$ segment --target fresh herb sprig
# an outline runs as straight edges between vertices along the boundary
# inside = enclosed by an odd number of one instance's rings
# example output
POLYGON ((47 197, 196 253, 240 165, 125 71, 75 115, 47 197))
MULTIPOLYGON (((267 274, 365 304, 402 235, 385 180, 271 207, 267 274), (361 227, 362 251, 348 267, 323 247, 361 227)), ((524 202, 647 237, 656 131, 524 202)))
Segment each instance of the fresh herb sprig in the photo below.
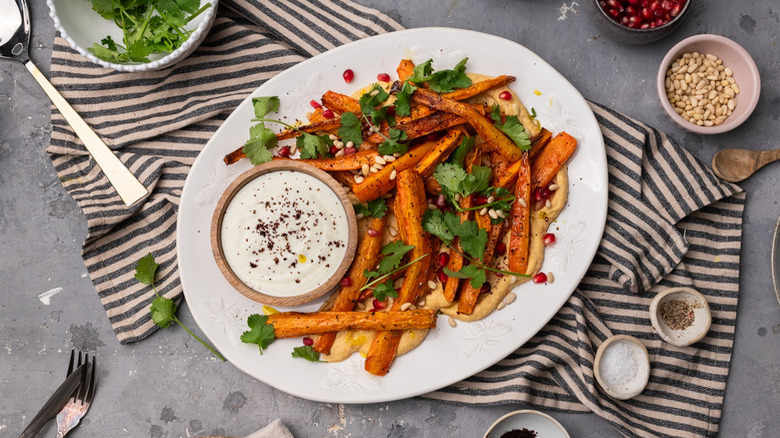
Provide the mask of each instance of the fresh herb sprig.
POLYGON ((173 323, 180 325, 183 329, 199 342, 207 348, 216 356, 223 361, 225 361, 224 357, 212 347, 202 340, 185 326, 175 315, 177 308, 173 300, 160 296, 155 285, 155 276, 158 266, 153 256, 149 253, 138 261, 136 265, 136 269, 135 278, 143 284, 151 286, 156 296, 152 302, 150 309, 153 322, 160 328, 167 328, 173 323))
POLYGON ((465 72, 468 58, 464 58, 452 69, 441 70, 434 72, 432 66, 432 58, 425 62, 414 67, 412 76, 408 78, 409 81, 416 84, 427 83, 430 89, 438 93, 445 93, 450 92, 457 88, 465 88, 471 86, 472 82, 465 72))
POLYGON ((388 244, 383 247, 379 252, 384 256, 380 261, 375 271, 364 270, 364 276, 369 280, 376 278, 377 280, 367 283, 360 291, 371 288, 374 295, 379 301, 383 301, 390 297, 397 297, 398 293, 392 285, 392 280, 388 279, 391 275, 401 269, 399 266, 403 256, 415 247, 406 245, 401 241, 396 241, 388 244))
POLYGON ((502 132, 520 148, 521 150, 526 151, 530 150, 531 146, 530 137, 516 115, 505 115, 503 124, 499 105, 493 105, 491 113, 491 117, 494 123, 494 126, 502 132))
POLYGON ((244 332, 241 336, 241 341, 245 343, 254 344, 259 347, 261 355, 268 346, 276 339, 274 325, 267 323, 268 317, 267 315, 253 314, 247 318, 247 325, 249 326, 250 330, 244 332))
POLYGON ((386 202, 384 198, 378 198, 363 204, 355 204, 354 207, 356 214, 361 214, 365 217, 381 218, 385 215, 387 211, 387 207, 386 202))
POLYGON ((468 173, 458 164, 454 162, 446 162, 438 165, 435 170, 433 175, 453 207, 459 212, 477 210, 487 207, 506 212, 510 210, 515 198, 507 189, 488 186, 492 173, 490 168, 482 166, 472 166, 472 172, 468 173), (463 209, 457 201, 457 197, 465 197, 473 194, 481 194, 488 198, 493 195, 494 201, 463 209))
POLYGON ((200 0, 145 0, 123 1, 91 0, 92 9, 105 19, 112 21, 122 30, 123 35, 122 44, 115 42, 111 36, 107 36, 101 40, 100 44, 96 43, 88 50, 95 56, 105 61, 118 63, 139 62, 149 62, 149 54, 171 52, 179 48, 192 32, 184 27, 191 21, 210 7, 210 3, 200 6, 200 0))
POLYGON ((290 124, 275 119, 265 118, 268 114, 278 111, 280 103, 278 96, 253 97, 253 105, 255 117, 252 121, 258 123, 250 127, 250 137, 243 147, 243 151, 255 166, 272 160, 271 150, 279 144, 275 133, 265 126, 265 122, 277 123, 302 134, 296 138, 296 144, 302 159, 310 159, 326 155, 333 141, 326 135, 319 136, 305 132, 290 124))

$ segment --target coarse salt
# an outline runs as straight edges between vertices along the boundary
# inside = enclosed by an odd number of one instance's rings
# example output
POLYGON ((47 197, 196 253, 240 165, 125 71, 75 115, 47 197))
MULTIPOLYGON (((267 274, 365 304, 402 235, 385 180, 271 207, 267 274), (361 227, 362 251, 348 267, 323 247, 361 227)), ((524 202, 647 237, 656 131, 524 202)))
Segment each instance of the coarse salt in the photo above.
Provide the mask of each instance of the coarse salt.
POLYGON ((636 349, 629 341, 619 340, 610 345, 605 349, 601 358, 600 367, 600 373, 605 384, 617 390, 620 390, 636 379, 639 369, 636 349))

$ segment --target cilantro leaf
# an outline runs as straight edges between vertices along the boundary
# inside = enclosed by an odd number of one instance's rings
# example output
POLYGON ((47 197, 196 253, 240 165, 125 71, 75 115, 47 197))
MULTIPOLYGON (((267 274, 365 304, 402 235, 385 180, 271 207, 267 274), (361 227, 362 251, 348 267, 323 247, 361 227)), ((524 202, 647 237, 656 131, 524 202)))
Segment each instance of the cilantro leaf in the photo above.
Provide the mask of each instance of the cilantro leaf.
POLYGON ((263 97, 257 97, 252 99, 255 116, 257 119, 264 118, 267 114, 278 111, 280 104, 280 99, 276 96, 265 96, 263 97))
POLYGON ((481 228, 473 221, 464 221, 459 231, 458 236, 460 238, 459 243, 462 249, 474 259, 482 259, 488 238, 486 230, 481 228))
POLYGON ((378 84, 374 84, 373 87, 359 98, 359 103, 363 114, 368 115, 374 111, 376 107, 380 105, 389 98, 389 94, 378 84), (377 92, 372 95, 375 91, 377 92))
POLYGON ((314 350, 312 346, 304 346, 294 347, 291 356, 294 358, 301 358, 307 360, 311 362, 320 362, 320 353, 314 350))
POLYGON ((444 273, 449 277, 464 279, 470 279, 471 286, 474 288, 479 288, 486 280, 486 274, 484 270, 474 265, 468 265, 463 267, 458 271, 453 271, 445 267, 443 269, 444 273))
POLYGON ((528 134, 516 115, 511 115, 507 116, 504 124, 496 124, 495 126, 514 142, 521 150, 526 151, 531 149, 531 142, 528 134))
POLYGON ((435 169, 433 176, 442 188, 443 190, 447 190, 445 194, 453 195, 460 192, 460 185, 462 181, 466 179, 466 172, 461 166, 451 163, 440 163, 435 169))
POLYGON ((256 344, 259 348, 261 354, 275 339, 275 331, 272 324, 267 324, 268 317, 264 315, 252 314, 247 318, 247 323, 250 328, 250 330, 244 332, 241 336, 241 341, 245 343, 256 344))
POLYGON ((461 168, 463 167, 464 161, 467 154, 471 150, 475 143, 474 137, 465 136, 460 144, 450 156, 447 161, 450 163, 457 164, 461 168))
POLYGON ((155 261, 154 257, 149 253, 137 262, 135 277, 140 283, 147 285, 153 285, 156 271, 159 265, 155 261))
POLYGON ((465 179, 461 181, 459 188, 459 193, 464 196, 484 191, 488 188, 491 175, 491 169, 484 166, 472 166, 472 171, 466 175, 465 179))
POLYGON ((250 137, 243 147, 243 151, 250 160, 253 165, 256 165, 271 161, 272 155, 269 149, 276 147, 278 141, 276 136, 273 131, 265 127, 262 122, 250 128, 250 137))
POLYGON ((395 111, 396 115, 401 116, 407 116, 411 115, 411 96, 417 87, 412 84, 408 81, 404 81, 402 88, 400 92, 396 93, 395 107, 395 111))
POLYGON ((316 158, 319 156, 323 156, 328 153, 328 148, 322 137, 312 134, 304 133, 295 140, 302 159, 311 159, 316 158))
POLYGON ((383 155, 388 155, 396 153, 405 154, 408 150, 408 144, 400 143, 408 138, 407 134, 404 130, 389 129, 388 133, 389 137, 379 145, 378 152, 383 155))
POLYGON ((384 198, 377 198, 376 200, 370 201, 366 204, 358 204, 354 205, 355 212, 358 214, 363 214, 364 217, 369 217, 380 218, 384 217, 387 210, 386 202, 384 198))
POLYGON ((150 310, 153 322, 160 328, 166 328, 172 324, 175 320, 175 313, 176 309, 173 300, 158 296, 153 300, 150 310))
POLYGON ((398 240, 385 245, 380 252, 386 257, 383 257, 378 266, 378 271, 383 275, 388 273, 396 269, 400 266, 400 262, 404 255, 415 247, 410 245, 405 245, 402 241, 398 240))
POLYGON ((353 112, 346 112, 341 115, 340 122, 341 126, 338 129, 338 134, 344 142, 351 141, 357 146, 363 143, 362 134, 362 125, 359 118, 353 112))
POLYGON ((464 58, 452 70, 441 70, 434 72, 431 67, 432 60, 429 60, 422 64, 416 66, 413 70, 413 75, 409 77, 409 81, 415 83, 427 82, 432 90, 438 93, 443 93, 452 91, 457 88, 465 88, 472 85, 472 80, 465 74, 465 64, 469 58, 464 58))
POLYGON ((498 104, 494 104, 491 109, 491 118, 494 124, 500 124, 501 122, 501 112, 500 107, 498 104))
MULTIPOLYGON (((450 245, 455 236, 455 235, 447 225, 444 219, 444 214, 439 210, 428 210, 423 214, 422 226, 425 231, 437 237, 447 245, 450 245)), ((451 212, 446 212, 451 214, 451 212)))
POLYGON ((398 293, 393 286, 392 280, 388 280, 388 281, 378 284, 373 291, 373 294, 376 299, 380 301, 385 301, 389 297, 398 298, 398 293))

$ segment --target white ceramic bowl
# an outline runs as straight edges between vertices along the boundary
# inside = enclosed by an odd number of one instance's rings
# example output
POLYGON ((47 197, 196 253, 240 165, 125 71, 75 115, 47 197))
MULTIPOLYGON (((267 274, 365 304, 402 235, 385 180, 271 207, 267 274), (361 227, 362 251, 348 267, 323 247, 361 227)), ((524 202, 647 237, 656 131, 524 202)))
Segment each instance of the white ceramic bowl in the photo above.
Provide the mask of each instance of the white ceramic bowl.
POLYGON ((656 296, 650 304, 650 317, 652 325, 660 337, 665 341, 676 346, 687 346, 699 341, 706 335, 710 328, 712 319, 710 309, 707 300, 702 294, 695 290, 690 288, 672 288, 659 293, 656 296), (674 330, 665 324, 660 315, 660 309, 663 304, 671 300, 681 300, 688 303, 693 307, 694 319, 692 325, 682 330, 674 330))
POLYGON ((105 19, 92 10, 91 3, 83 0, 46 0, 56 29, 60 32, 61 36, 68 41, 70 46, 92 62, 118 71, 135 72, 164 69, 171 66, 185 58, 194 51, 207 35, 216 15, 218 0, 201 0, 201 4, 211 3, 211 6, 185 26, 189 30, 194 30, 188 39, 177 49, 167 55, 159 54, 149 56, 151 62, 122 64, 112 63, 99 59, 92 54, 87 49, 108 35, 118 42, 122 42, 122 30, 111 21, 105 19))
MULTIPOLYGON (((637 339, 631 336, 625 335, 615 335, 605 340, 599 347, 596 354, 594 362, 594 375, 599 385, 606 394, 614 399, 625 400, 632 398, 641 393, 649 382, 650 370, 650 364, 649 355, 645 346, 637 339), (608 375, 604 375, 604 369, 602 369, 602 361, 604 366, 615 366, 622 367, 624 363, 617 365, 613 362, 604 359, 605 352, 610 348, 619 344, 622 343, 629 348, 633 355, 635 362, 635 368, 636 374, 630 381, 624 382, 610 382, 608 375)), ((611 371, 616 372, 621 371, 619 368, 611 371)), ((624 373, 626 368, 621 368, 624 373)))
POLYGON ((542 412, 533 410, 520 410, 506 414, 494 422, 487 431, 484 438, 500 438, 503 434, 512 430, 520 430, 524 428, 537 433, 538 438, 570 438, 570 436, 560 423, 550 416, 542 412))

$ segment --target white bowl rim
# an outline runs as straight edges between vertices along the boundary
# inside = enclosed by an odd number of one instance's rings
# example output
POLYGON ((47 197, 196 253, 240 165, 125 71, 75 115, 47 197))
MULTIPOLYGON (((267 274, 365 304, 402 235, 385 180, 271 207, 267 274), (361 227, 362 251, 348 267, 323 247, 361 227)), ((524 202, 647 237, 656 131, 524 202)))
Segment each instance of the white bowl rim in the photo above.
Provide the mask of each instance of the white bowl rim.
POLYGON ((62 25, 56 12, 56 8, 53 0, 45 0, 49 10, 49 14, 53 21, 55 27, 70 46, 92 62, 100 65, 106 68, 127 72, 134 72, 160 69, 174 64, 180 60, 192 49, 192 45, 198 43, 202 35, 209 30, 215 16, 219 0, 209 0, 211 6, 202 13, 202 20, 186 41, 184 41, 180 47, 162 58, 148 63, 124 64, 111 63, 98 58, 75 42, 68 34, 62 25))
POLYGON ((485 433, 484 437, 486 438, 499 424, 508 418, 518 415, 524 414, 528 414, 537 415, 543 417, 551 422, 559 428, 565 438, 570 438, 570 436, 564 427, 555 419, 551 416, 545 413, 540 411, 527 409, 523 409, 507 413, 495 421, 488 429, 485 433))
POLYGON ((761 83, 759 71, 750 53, 734 40, 717 34, 697 34, 684 39, 677 43, 666 53, 659 67, 656 84, 658 96, 661 105, 669 117, 682 128, 688 131, 700 134, 718 134, 727 132, 737 127, 750 117, 758 103, 761 89, 761 83), (735 48, 737 52, 742 53, 751 75, 751 79, 755 85, 755 89, 743 104, 745 109, 738 117, 729 117, 721 124, 710 127, 694 125, 677 114, 666 96, 665 83, 666 72, 674 57, 683 51, 687 45, 701 41, 713 41, 720 44, 729 45, 735 48))

